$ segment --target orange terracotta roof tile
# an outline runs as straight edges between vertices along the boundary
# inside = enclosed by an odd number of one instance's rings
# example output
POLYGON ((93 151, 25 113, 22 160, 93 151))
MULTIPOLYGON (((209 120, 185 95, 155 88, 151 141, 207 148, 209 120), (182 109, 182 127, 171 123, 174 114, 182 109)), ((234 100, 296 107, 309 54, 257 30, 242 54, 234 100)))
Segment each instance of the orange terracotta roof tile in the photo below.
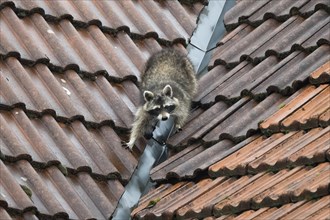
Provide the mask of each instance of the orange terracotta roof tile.
POLYGON ((329 100, 330 96, 330 88, 328 85, 326 88, 311 100, 291 115, 284 120, 281 123, 284 129, 289 129, 292 127, 290 126, 295 126, 294 123, 300 123, 298 124, 304 128, 309 128, 308 122, 314 123, 318 123, 318 120, 319 116, 330 108, 329 100))
POLYGON ((269 150, 271 149, 287 137, 282 134, 276 134, 265 140, 264 141, 265 137, 259 137, 239 150, 229 156, 209 167, 209 171, 212 176, 217 175, 215 176, 222 175, 228 175, 232 176, 237 175, 244 175, 246 172, 246 166, 251 162, 257 158, 260 157, 269 150))
POLYGON ((301 108, 302 105, 307 102, 326 87, 327 86, 323 85, 317 88, 313 86, 309 86, 301 90, 296 94, 297 98, 295 98, 288 103, 284 105, 284 104, 278 107, 281 108, 273 115, 267 119, 263 121, 260 125, 260 128, 265 130, 268 129, 272 130, 279 131, 279 125, 278 127, 279 122, 283 120, 291 114, 297 109, 301 108))
POLYGON ((300 200, 304 193, 311 193, 316 192, 319 188, 321 192, 327 194, 328 177, 329 167, 329 163, 323 163, 314 168, 308 168, 302 169, 296 172, 280 184, 276 184, 274 187, 270 187, 262 193, 257 196, 253 198, 253 205, 251 206, 257 207, 262 206, 263 203, 268 203, 274 206, 285 201, 290 201, 294 202, 300 200), (290 195, 281 196, 281 192, 286 192, 290 195))
POLYGON ((312 219, 315 215, 324 219, 327 205, 313 209, 307 209, 318 200, 313 200, 314 196, 323 201, 328 198, 330 152, 329 147, 329 73, 328 69, 329 63, 329 2, 322 0, 315 1, 301 0, 299 1, 271 1, 259 2, 241 1, 225 15, 225 24, 228 29, 227 35, 220 41, 212 56, 208 73, 202 76, 199 80, 201 86, 195 101, 198 108, 192 115, 183 131, 172 136, 168 142, 172 150, 178 150, 169 159, 154 168, 151 172, 151 179, 161 184, 160 189, 171 191, 171 183, 181 183, 188 180, 195 181, 196 186, 179 193, 173 191, 164 197, 157 194, 157 188, 140 201, 144 201, 131 215, 138 219, 184 218, 195 219, 264 219, 268 217, 274 219, 284 218, 297 215, 296 209, 301 209, 300 215, 312 219), (152 207, 146 208, 148 201, 158 200, 152 207), (196 187, 201 194, 194 194, 196 187), (209 177, 215 178, 209 183, 209 177), (198 189, 198 183, 203 187, 198 189))
MULTIPOLYGON (((263 208, 256 210, 252 210, 246 211, 241 214, 237 215, 228 215, 217 218, 210 217, 209 219, 221 219, 228 220, 251 219, 259 219, 257 220, 266 219, 307 219, 311 220, 316 219, 325 219, 329 216, 330 206, 330 197, 328 196, 322 197, 324 198, 313 200, 307 201, 305 200, 294 203, 289 203, 279 207, 268 208, 263 208)), ((207 217, 203 220, 208 219, 207 217)))
POLYGON ((185 184, 179 188, 174 184, 175 190, 171 191, 172 185, 160 186, 164 189, 168 189, 172 193, 165 195, 160 195, 155 190, 151 197, 148 195, 149 201, 158 200, 152 207, 146 207, 147 202, 137 210, 133 212, 135 218, 140 219, 151 218, 155 219, 168 218, 200 218, 210 216, 219 216, 237 213, 247 210, 253 209, 253 210, 265 208, 278 207, 286 207, 283 205, 294 202, 305 201, 300 203, 300 206, 310 200, 312 194, 317 197, 321 197, 327 194, 329 169, 330 164, 326 162, 313 167, 297 167, 293 169, 284 169, 276 173, 265 173, 265 172, 250 176, 245 176, 238 178, 225 178, 221 177, 214 180, 206 179, 200 181, 192 185, 185 184))
POLYGON ((318 128, 314 129, 305 134, 305 132, 291 132, 296 134, 289 137, 289 138, 272 149, 265 154, 249 163, 248 168, 248 172, 257 172, 261 170, 273 169, 277 170, 281 168, 286 167, 296 166, 300 164, 312 164, 325 161, 325 152, 328 148, 330 131, 328 127, 324 129, 318 128))
POLYGON ((319 116, 319 124, 323 127, 325 127, 329 125, 330 117, 330 109, 327 109, 326 111, 319 116))
POLYGON ((324 82, 322 83, 330 82, 330 61, 329 61, 326 63, 316 71, 311 74, 310 79, 311 83, 317 83, 324 82))
MULTIPOLYGON (((173 46, 187 54, 185 47, 196 26, 196 20, 206 1, 118 1, 15 1, 5 0, 0 2, 0 70, 0 91, 1 155, 0 169, 5 178, 1 178, 0 216, 16 219, 23 218, 103 219, 111 216, 133 172, 145 144, 144 140, 139 141, 133 153, 121 148, 121 141, 126 139, 139 99, 138 81, 145 62, 151 54, 165 47, 173 46)), ((329 211, 329 167, 330 155, 329 142, 330 98, 329 81, 329 2, 325 0, 308 0, 290 1, 282 0, 252 1, 239 1, 225 16, 224 20, 228 33, 213 49, 208 72, 199 78, 199 89, 190 118, 183 130, 172 136, 168 142, 171 157, 151 170, 151 178, 160 183, 142 199, 131 215, 138 219, 185 218, 200 219, 285 218, 326 219, 329 211)))
POLYGON ((298 126, 299 126, 303 129, 313 125, 308 124, 309 122, 318 124, 319 120, 318 118, 322 113, 326 112, 329 107, 328 100, 330 96, 329 86, 323 85, 317 88, 313 87, 308 87, 303 90, 290 102, 286 104, 279 106, 280 110, 260 124, 260 128, 264 130, 268 129, 276 131, 283 130, 291 130, 298 126))
MULTIPOLYGON (((267 135, 281 131, 285 133, 291 130, 295 131, 303 129, 317 128, 322 125, 321 120, 317 119, 317 123, 311 123, 313 115, 319 115, 324 114, 323 119, 324 128, 329 125, 326 119, 328 92, 328 85, 320 85, 319 87, 309 86, 300 90, 287 99, 283 99, 278 96, 269 96, 262 102, 255 106, 253 101, 247 102, 243 99, 239 101, 203 127, 198 129, 193 128, 204 123, 198 120, 189 122, 187 125, 189 129, 173 136, 168 143, 172 144, 176 144, 187 136, 187 132, 198 131, 185 143, 195 143, 195 146, 181 152, 177 156, 165 162, 152 170, 151 175, 152 179, 160 181, 169 178, 190 178, 194 177, 211 165, 219 161, 227 166, 220 168, 214 168, 210 175, 219 171, 224 175, 243 175, 246 171, 246 165, 258 157, 261 157, 260 162, 267 156, 267 151, 271 152, 278 151, 278 144, 288 141, 301 147, 305 146, 297 143, 295 136, 289 139, 294 133, 297 137, 302 136, 303 132, 297 133, 293 132, 288 134, 276 134, 259 146, 247 147, 246 150, 247 154, 234 151, 243 147, 234 147, 221 140, 226 139, 237 141, 239 142, 241 135, 245 135, 245 138, 253 135, 253 124, 258 120, 262 121, 266 114, 273 112, 267 119, 260 123, 261 132, 267 135), (296 119, 297 122, 292 123, 291 127, 284 127, 282 122, 286 122, 291 119, 305 106, 311 106, 315 103, 319 103, 320 98, 325 104, 320 105, 321 111, 316 108, 310 107, 311 111, 303 118, 296 119), (240 153, 239 159, 227 159, 221 160, 228 154, 236 155, 240 153), (248 123, 244 120, 252 120, 251 127, 244 128, 248 123), (242 115, 251 115, 250 117, 240 117, 242 115), (236 127, 237 131, 231 131, 229 130, 236 127), (232 162, 236 165, 231 167, 232 162), (220 143, 216 138, 218 135, 220 143), (204 145, 209 148, 205 150, 204 145), (240 164, 234 162, 239 160, 240 164), (242 123, 242 127, 237 125, 242 123), (235 119, 240 118, 239 122, 235 119), (213 126, 219 123, 217 127, 213 126), (259 148, 263 150, 258 152, 259 148), (237 135, 236 137, 231 134, 237 135)), ((271 163, 266 162, 256 168, 263 170, 267 168, 277 169, 291 165, 287 162, 285 154, 275 154, 271 163)), ((315 160, 319 156, 311 155, 313 159, 316 156, 315 160)), ((250 144, 258 143, 258 139, 250 144)), ((250 172, 254 172, 252 166, 250 172)), ((266 137, 259 137, 260 140, 266 137)))
POLYGON ((309 202, 304 203, 301 207, 299 207, 286 215, 285 214, 285 218, 292 219, 297 218, 303 218, 312 220, 313 219, 325 219, 329 217, 330 205, 330 196, 326 196, 318 200, 313 200, 309 202))
POLYGON ((256 173, 267 170, 279 170, 284 168, 306 164, 312 164, 326 161, 326 152, 329 148, 329 127, 324 129, 320 128, 313 129, 307 133, 303 131, 297 132, 290 132, 287 134, 275 134, 268 138, 260 137, 248 144, 229 156, 209 167, 209 174, 212 176, 227 175, 231 176, 240 175, 244 175, 247 173, 256 173))

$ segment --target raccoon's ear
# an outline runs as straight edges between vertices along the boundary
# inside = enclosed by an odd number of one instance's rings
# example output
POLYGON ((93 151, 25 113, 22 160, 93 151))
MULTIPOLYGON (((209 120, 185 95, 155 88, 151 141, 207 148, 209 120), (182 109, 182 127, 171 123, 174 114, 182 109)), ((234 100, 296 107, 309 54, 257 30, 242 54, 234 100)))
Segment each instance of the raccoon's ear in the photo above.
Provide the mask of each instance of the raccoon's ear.
POLYGON ((163 89, 163 94, 166 96, 172 97, 173 95, 172 87, 170 85, 166 85, 163 89))
POLYGON ((145 101, 147 101, 147 102, 152 100, 154 98, 154 94, 150 91, 144 91, 143 94, 145 101))

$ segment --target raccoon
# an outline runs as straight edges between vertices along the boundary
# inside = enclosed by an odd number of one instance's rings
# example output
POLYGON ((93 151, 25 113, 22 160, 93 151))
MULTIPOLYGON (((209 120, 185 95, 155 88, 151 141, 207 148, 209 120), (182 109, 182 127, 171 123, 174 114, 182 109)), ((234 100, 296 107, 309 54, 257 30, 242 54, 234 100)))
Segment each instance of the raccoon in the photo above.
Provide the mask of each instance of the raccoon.
POLYGON ((159 52, 151 56, 147 62, 144 72, 141 77, 140 89, 144 100, 144 104, 138 108, 132 128, 129 142, 124 145, 132 151, 135 142, 138 138, 143 136, 148 139, 151 138, 154 129, 159 120, 167 120, 170 116, 174 116, 174 120, 176 129, 180 130, 186 121, 190 110, 192 99, 197 90, 197 82, 194 69, 189 59, 178 51, 173 49, 164 49, 159 52))

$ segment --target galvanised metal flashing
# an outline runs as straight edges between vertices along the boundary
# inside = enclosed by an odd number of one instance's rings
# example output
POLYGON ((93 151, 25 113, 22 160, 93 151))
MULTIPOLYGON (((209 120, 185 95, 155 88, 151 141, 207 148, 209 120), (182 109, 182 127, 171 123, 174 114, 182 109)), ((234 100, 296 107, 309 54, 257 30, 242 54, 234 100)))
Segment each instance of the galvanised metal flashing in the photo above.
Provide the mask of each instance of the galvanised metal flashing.
MULTIPOLYGON (((145 149, 139 160, 137 167, 133 173, 129 182, 126 186, 123 195, 119 201, 115 211, 111 217, 111 219, 120 220, 130 219, 130 213, 137 204, 141 196, 149 190, 153 185, 150 179, 150 172, 153 167, 159 164, 167 159, 167 149, 166 142, 174 130, 174 121, 171 116, 168 121, 160 121, 153 133, 153 138, 149 140, 145 149)), ((224 13, 235 5, 235 0, 209 0, 208 5, 204 7, 199 17, 198 23, 187 48, 188 52, 188 56, 192 62, 198 75, 205 71, 211 57, 211 51, 215 48, 218 41, 225 33, 225 28, 223 23, 224 13)))
POLYGON ((187 48, 189 52, 189 57, 193 63, 197 74, 203 73, 207 71, 207 66, 209 63, 213 51, 216 47, 219 40, 223 37, 226 32, 226 30, 223 22, 225 13, 226 12, 235 5, 235 0, 209 0, 208 6, 203 8, 198 18, 198 23, 196 28, 193 33, 188 45, 187 48))
POLYGON ((167 121, 160 121, 156 127, 153 133, 153 138, 149 140, 147 145, 144 151, 139 160, 137 167, 133 173, 131 178, 129 182, 126 186, 123 194, 111 219, 121 220, 130 219, 130 214, 132 210, 137 204, 142 194, 152 186, 152 184, 150 181, 150 171, 154 165, 158 164, 167 159, 167 148, 165 142, 172 133, 174 126, 174 121, 171 116, 167 121))

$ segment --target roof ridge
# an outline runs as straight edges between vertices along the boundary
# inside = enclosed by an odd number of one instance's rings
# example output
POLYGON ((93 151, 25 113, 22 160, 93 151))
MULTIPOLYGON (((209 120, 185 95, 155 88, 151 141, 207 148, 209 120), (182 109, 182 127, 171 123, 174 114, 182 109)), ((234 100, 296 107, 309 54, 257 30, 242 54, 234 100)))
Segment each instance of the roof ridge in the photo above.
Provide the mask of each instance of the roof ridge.
POLYGON ((31 118, 36 118, 40 119, 45 115, 51 115, 57 122, 61 123, 66 124, 66 125, 71 124, 76 121, 80 121, 86 128, 87 129, 98 129, 104 126, 108 126, 112 128, 117 134, 118 136, 128 134, 128 133, 130 129, 124 127, 116 126, 114 121, 110 119, 109 120, 105 120, 98 122, 87 121, 83 115, 75 115, 70 117, 70 118, 63 116, 57 115, 56 111, 52 109, 45 109, 41 111, 32 110, 26 108, 26 104, 21 102, 19 102, 11 105, 0 103, 0 110, 7 111, 12 111, 16 108, 20 109, 25 112, 28 118, 33 119, 31 118))
POLYGON ((317 3, 314 7, 314 9, 305 12, 301 12, 300 9, 302 8, 292 7, 290 10, 288 14, 281 15, 277 16, 276 14, 267 12, 263 15, 261 19, 253 21, 250 20, 249 17, 245 16, 238 17, 238 22, 226 24, 225 22, 225 27, 228 32, 233 30, 237 27, 242 24, 247 24, 253 27, 257 27, 267 20, 269 19, 273 19, 279 22, 284 22, 286 21, 293 16, 299 15, 300 16, 304 18, 308 18, 309 17, 319 10, 323 10, 330 14, 330 8, 327 4, 321 3, 317 3))
POLYGON ((165 46, 170 46, 176 44, 182 44, 185 48, 187 45, 186 39, 182 38, 177 38, 171 41, 166 39, 160 38, 156 32, 149 32, 142 34, 131 32, 129 27, 124 25, 116 28, 112 28, 107 26, 104 26, 100 20, 96 19, 91 20, 87 22, 82 21, 73 19, 73 16, 69 14, 64 14, 58 17, 51 15, 45 13, 44 9, 37 7, 33 8, 29 10, 17 7, 13 1, 7 1, 0 4, 0 11, 9 6, 20 19, 30 16, 36 13, 41 15, 47 22, 52 23, 58 23, 63 20, 67 20, 71 22, 74 27, 78 29, 85 29, 91 25, 95 25, 99 27, 102 32, 110 35, 115 37, 119 32, 124 32, 133 40, 140 40, 150 38, 154 38, 160 45, 165 46))
POLYGON ((55 65, 50 62, 49 58, 40 58, 34 61, 28 59, 22 58, 20 53, 16 51, 11 51, 6 54, 4 54, 0 53, 0 60, 4 61, 5 60, 11 57, 16 58, 23 66, 32 67, 36 66, 38 64, 42 64, 46 65, 53 74, 65 74, 66 71, 70 70, 74 71, 78 74, 80 78, 89 80, 94 81, 96 80, 98 76, 103 76, 107 79, 106 80, 112 83, 120 84, 126 81, 130 81, 135 84, 137 85, 138 84, 138 80, 136 76, 134 75, 129 75, 122 77, 118 77, 112 76, 105 70, 99 70, 93 73, 91 72, 85 71, 80 69, 79 65, 75 64, 69 64, 64 67, 55 65))

